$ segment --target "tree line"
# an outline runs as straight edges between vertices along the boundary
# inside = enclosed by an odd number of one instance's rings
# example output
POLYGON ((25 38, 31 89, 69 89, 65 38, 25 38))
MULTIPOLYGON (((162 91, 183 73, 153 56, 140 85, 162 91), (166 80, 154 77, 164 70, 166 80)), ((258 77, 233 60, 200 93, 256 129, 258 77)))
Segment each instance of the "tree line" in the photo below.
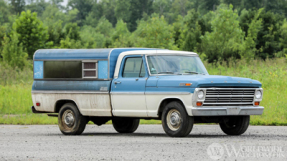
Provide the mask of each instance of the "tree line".
POLYGON ((286 20, 287 12, 287 1, 283 0, 276 0, 272 1, 264 0, 144 0, 69 0, 68 5, 63 7, 61 4, 62 0, 52 0, 48 1, 42 0, 0 0, 0 59, 12 66, 16 66, 23 68, 27 63, 27 59, 31 59, 36 50, 42 48, 102 48, 125 47, 139 47, 162 48, 197 52, 204 59, 211 63, 237 61, 235 60, 243 58, 249 61, 256 58, 265 60, 266 58, 285 57, 287 53, 287 24, 286 20))

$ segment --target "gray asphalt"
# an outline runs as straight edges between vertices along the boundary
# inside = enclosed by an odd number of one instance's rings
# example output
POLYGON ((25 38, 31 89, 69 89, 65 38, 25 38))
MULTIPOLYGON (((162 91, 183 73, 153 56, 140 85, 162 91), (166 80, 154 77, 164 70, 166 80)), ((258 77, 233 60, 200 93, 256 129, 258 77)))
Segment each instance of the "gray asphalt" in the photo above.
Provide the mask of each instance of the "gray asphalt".
POLYGON ((218 125, 195 125, 189 136, 184 138, 172 138, 167 136, 160 125, 140 125, 137 131, 132 134, 120 134, 115 131, 111 125, 104 125, 99 127, 95 125, 88 125, 82 135, 78 136, 63 136, 56 125, 33 125, 29 126, 19 125, 0 125, 0 160, 95 160, 202 160, 211 160, 215 159, 226 160, 287 160, 287 127, 277 126, 250 126, 246 133, 240 136, 228 136, 223 133, 218 125))

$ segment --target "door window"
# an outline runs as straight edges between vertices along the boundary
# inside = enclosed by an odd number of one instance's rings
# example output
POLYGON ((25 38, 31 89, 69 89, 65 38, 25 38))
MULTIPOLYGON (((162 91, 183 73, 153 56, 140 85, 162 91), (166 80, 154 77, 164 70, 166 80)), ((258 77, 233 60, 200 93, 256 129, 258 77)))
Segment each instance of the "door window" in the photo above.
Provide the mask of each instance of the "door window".
POLYGON ((122 76, 127 78, 136 77, 144 77, 145 75, 145 70, 142 58, 140 57, 136 57, 138 58, 127 58, 125 62, 124 68, 122 76))

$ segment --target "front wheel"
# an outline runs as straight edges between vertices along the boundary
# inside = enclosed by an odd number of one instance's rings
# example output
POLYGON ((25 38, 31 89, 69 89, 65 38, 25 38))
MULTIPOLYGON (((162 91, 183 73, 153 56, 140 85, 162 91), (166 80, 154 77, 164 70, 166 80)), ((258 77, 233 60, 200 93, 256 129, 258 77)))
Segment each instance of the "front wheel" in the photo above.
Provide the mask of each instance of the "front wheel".
POLYGON ((113 118, 112 121, 113 126, 116 131, 120 133, 133 133, 138 128, 140 120, 139 119, 127 118, 113 118))
POLYGON ((58 118, 58 122, 59 128, 62 133, 66 135, 80 135, 84 130, 88 121, 87 117, 81 115, 79 111, 75 105, 71 103, 65 103, 61 108, 59 112, 58 118))
POLYGON ((162 116, 162 124, 163 128, 167 135, 171 136, 172 137, 183 137, 187 136, 191 132, 194 122, 194 118, 189 116, 188 115, 185 109, 182 104, 176 101, 174 101, 169 103, 168 103, 163 111, 162 116))
POLYGON ((220 127, 225 134, 230 135, 240 135, 244 133, 247 129, 249 125, 250 120, 250 116, 232 116, 234 117, 229 117, 223 120, 224 121, 220 123, 220 127))

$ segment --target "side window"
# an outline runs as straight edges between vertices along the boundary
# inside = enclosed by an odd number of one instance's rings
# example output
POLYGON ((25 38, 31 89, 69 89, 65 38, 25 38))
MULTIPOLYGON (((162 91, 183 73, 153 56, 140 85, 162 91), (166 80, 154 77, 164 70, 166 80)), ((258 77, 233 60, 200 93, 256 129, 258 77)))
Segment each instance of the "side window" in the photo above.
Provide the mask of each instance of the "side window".
POLYGON ((83 78, 97 78, 97 62, 84 62, 83 60, 83 78))
POLYGON ((80 61, 45 61, 44 64, 44 78, 82 78, 82 62, 80 61))
POLYGON ((138 58, 127 58, 125 62, 122 76, 125 77, 129 78, 130 77, 144 77, 145 75, 145 70, 142 58, 140 57, 136 57, 138 58))
POLYGON ((55 78, 66 79, 85 78, 97 78, 97 61, 51 61, 45 61, 44 64, 44 79, 47 78, 55 78))

